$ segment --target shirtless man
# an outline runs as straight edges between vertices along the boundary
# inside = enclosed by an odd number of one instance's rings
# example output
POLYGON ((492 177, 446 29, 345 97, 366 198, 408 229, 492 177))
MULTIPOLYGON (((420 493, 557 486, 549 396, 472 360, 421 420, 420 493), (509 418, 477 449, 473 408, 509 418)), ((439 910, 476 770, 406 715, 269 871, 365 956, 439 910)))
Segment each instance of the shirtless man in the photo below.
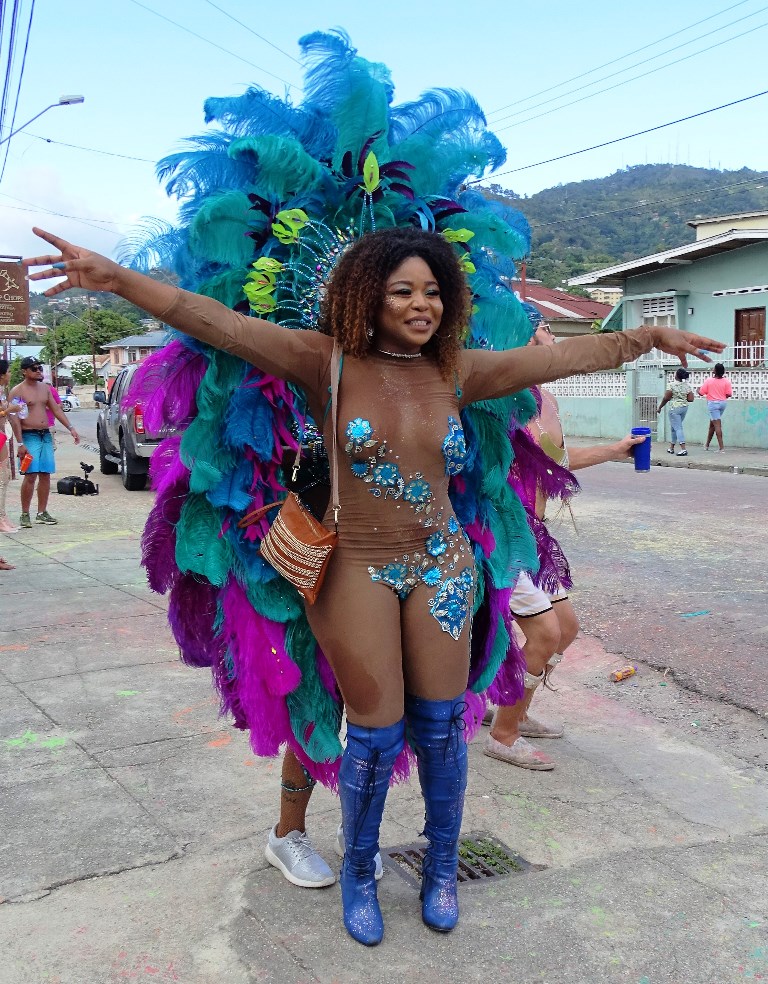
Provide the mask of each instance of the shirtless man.
MULTIPOLYGON (((526 661, 525 694, 515 705, 497 708, 491 723, 491 730, 484 747, 484 754, 519 767, 535 770, 552 770, 555 764, 554 760, 530 742, 528 738, 560 738, 564 729, 528 717, 528 709, 537 688, 560 661, 564 652, 575 639, 579 628, 577 616, 565 590, 550 594, 536 586, 528 573, 522 572, 510 597, 510 610, 526 639, 523 649, 526 661)), ((541 388, 541 413, 528 424, 528 431, 539 446, 559 465, 572 471, 609 461, 626 459, 634 445, 646 438, 630 435, 613 444, 567 449, 555 397, 541 388)), ((535 326, 529 345, 553 345, 557 342, 550 327, 537 309, 528 304, 531 319, 535 326)), ((537 490, 535 509, 537 516, 543 521, 547 499, 537 490)))
POLYGON ((20 493, 22 511, 19 524, 23 528, 32 528, 29 511, 36 484, 38 509, 35 522, 53 526, 58 522, 48 513, 47 508, 50 491, 50 476, 55 470, 53 439, 50 431, 46 409, 71 433, 76 444, 80 444, 80 437, 54 399, 49 386, 43 380, 43 366, 36 358, 29 356, 22 360, 23 381, 11 390, 10 400, 21 400, 27 405, 28 413, 23 420, 16 415, 9 418, 18 446, 18 455, 21 460, 28 451, 32 455, 32 461, 24 476, 20 493))

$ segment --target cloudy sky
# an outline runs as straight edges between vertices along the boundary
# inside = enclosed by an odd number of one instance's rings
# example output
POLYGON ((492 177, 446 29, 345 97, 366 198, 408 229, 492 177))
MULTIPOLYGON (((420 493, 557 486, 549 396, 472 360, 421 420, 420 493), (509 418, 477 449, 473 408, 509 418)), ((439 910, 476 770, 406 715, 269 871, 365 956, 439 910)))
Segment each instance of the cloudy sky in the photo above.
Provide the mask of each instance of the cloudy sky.
MULTIPOLYGON (((0 150, 0 253, 26 255, 40 250, 29 228, 36 223, 95 249, 111 254, 121 237, 145 215, 174 218, 176 206, 155 179, 154 162, 179 147, 180 139, 204 131, 202 105, 207 96, 237 94, 253 83, 300 102, 302 77, 297 39, 312 30, 343 27, 363 57, 388 64, 396 86, 395 102, 408 101, 434 85, 469 89, 484 107, 490 124, 509 150, 503 174, 488 179, 528 196, 545 187, 602 176, 632 164, 668 162, 733 169, 768 169, 767 95, 651 134, 545 165, 540 162, 768 90, 764 72, 768 21, 768 6, 757 0, 728 3, 723 0, 646 0, 641 6, 602 1, 542 0, 538 3, 389 0, 382 4, 294 1, 289 4, 239 0, 36 0, 16 118, 16 127, 65 94, 83 94, 84 104, 51 109, 0 150)), ((20 67, 21 45, 11 75, 15 97, 20 67)), ((32 0, 21 0, 23 36, 32 0)), ((3 69, 7 68, 7 50, 1 49, 3 69)))

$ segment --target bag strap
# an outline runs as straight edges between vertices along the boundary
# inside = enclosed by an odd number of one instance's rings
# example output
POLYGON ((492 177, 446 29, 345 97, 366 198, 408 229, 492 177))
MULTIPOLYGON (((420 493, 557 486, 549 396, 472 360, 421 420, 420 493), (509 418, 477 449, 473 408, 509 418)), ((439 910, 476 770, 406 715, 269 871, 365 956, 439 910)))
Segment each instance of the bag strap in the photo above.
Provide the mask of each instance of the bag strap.
POLYGON ((337 447, 337 428, 338 392, 341 370, 341 354, 338 342, 334 340, 333 351, 331 361, 331 378, 332 450, 329 462, 331 477, 331 493, 335 530, 338 535, 338 515, 340 511, 338 476, 337 447))
POLYGON ((248 513, 237 522, 237 527, 241 529, 258 522, 267 512, 274 508, 277 508, 283 505, 283 501, 278 500, 258 508, 248 513))

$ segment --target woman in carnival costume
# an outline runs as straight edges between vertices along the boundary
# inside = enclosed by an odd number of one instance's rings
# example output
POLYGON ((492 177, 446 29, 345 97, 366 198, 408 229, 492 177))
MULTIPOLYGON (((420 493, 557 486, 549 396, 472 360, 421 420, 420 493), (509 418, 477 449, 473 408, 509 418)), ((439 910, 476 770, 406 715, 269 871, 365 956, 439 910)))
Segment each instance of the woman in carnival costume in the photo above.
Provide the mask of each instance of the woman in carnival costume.
MULTIPOLYGON (((54 264, 31 278, 65 277, 48 295, 76 286, 109 291, 133 301, 185 334, 148 366, 143 383, 155 398, 144 410, 186 429, 163 448, 154 477, 158 497, 145 534, 145 558, 153 587, 171 592, 170 618, 186 661, 212 667, 224 708, 250 733, 254 752, 274 755, 285 742, 313 775, 339 788, 346 843, 341 882, 345 926, 355 939, 372 946, 384 936, 373 868, 389 778, 407 771, 406 733, 415 752, 426 806, 422 915, 427 926, 447 932, 457 923, 456 869, 466 774, 465 716, 481 717, 483 705, 469 691, 515 700, 520 692, 521 668, 508 653, 508 591, 519 570, 536 568, 535 543, 508 480, 512 431, 536 409, 531 397, 513 395, 531 384, 616 365, 656 346, 681 356, 718 343, 674 330, 652 329, 570 340, 552 350, 503 351, 528 319, 498 275, 509 270, 510 244, 525 245, 517 228, 458 185, 500 162, 500 151, 472 100, 460 94, 430 93, 421 103, 390 108, 391 88, 385 69, 363 61, 338 35, 312 35, 301 44, 314 61, 302 109, 284 106, 276 136, 276 99, 252 90, 246 97, 249 123, 211 140, 217 192, 203 178, 199 155, 167 166, 202 195, 184 206, 188 227, 160 233, 185 281, 209 296, 179 290, 38 230, 58 253, 26 260, 29 266, 54 264), (344 355, 339 393, 340 489, 339 543, 317 603, 304 611, 295 590, 262 561, 255 549, 263 529, 237 530, 233 518, 282 496, 282 448, 296 441, 286 423, 303 415, 299 393, 331 447, 327 402, 334 339, 344 355), (242 297, 243 268, 257 256, 247 289, 252 308, 282 324, 233 312, 242 297), (347 743, 338 768, 339 684, 347 716, 347 743), (476 307, 469 336, 470 298, 476 307)), ((208 114, 232 122, 233 101, 211 101, 208 114)))

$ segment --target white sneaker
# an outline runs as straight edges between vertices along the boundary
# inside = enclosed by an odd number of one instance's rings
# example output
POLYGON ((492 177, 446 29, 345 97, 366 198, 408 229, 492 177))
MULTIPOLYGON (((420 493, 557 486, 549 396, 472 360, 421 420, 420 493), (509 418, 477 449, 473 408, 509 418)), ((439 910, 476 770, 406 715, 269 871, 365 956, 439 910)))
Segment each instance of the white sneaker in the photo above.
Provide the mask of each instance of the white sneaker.
MULTIPOLYGON (((340 823, 337 829, 337 834, 336 851, 339 857, 343 858, 345 851, 345 841, 343 829, 343 824, 340 823)), ((383 876, 383 864, 380 852, 375 855, 375 878, 378 882, 383 876)))
POLYGON ((321 888, 335 884, 336 876, 324 860, 317 852, 306 832, 292 831, 282 838, 276 836, 277 825, 270 831, 264 855, 270 864, 279 869, 287 880, 297 886, 307 888, 321 888))

